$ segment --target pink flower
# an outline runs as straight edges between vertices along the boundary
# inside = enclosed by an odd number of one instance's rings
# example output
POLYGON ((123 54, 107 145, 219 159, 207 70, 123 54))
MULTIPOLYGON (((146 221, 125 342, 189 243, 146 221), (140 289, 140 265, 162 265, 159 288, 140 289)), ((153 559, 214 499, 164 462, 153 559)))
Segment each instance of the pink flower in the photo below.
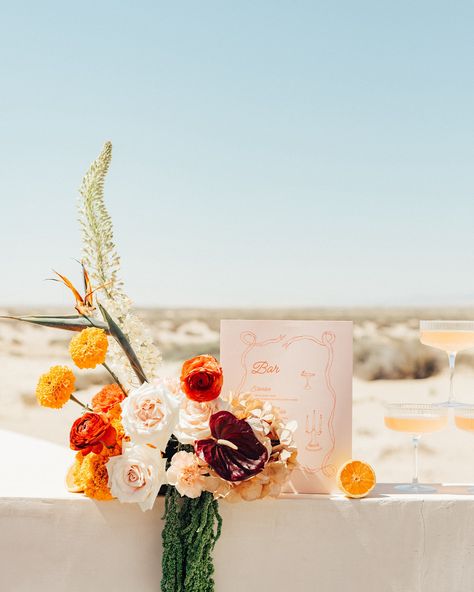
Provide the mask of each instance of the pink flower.
POLYGON ((210 438, 211 434, 209 423, 211 415, 218 411, 215 401, 201 403, 193 401, 185 397, 181 404, 179 412, 179 421, 174 433, 177 439, 183 444, 189 444, 194 445, 195 441, 210 438))
POLYGON ((197 458, 193 453, 181 451, 172 456, 171 465, 166 472, 169 485, 175 486, 180 495, 192 498, 196 498, 200 496, 205 486, 205 478, 203 474, 203 469, 199 463, 197 458))
POLYGON ((134 444, 146 445, 150 444, 162 451, 165 450, 169 439, 178 422, 179 406, 179 400, 169 392, 163 383, 150 384, 145 382, 139 387, 130 391, 128 395, 121 403, 122 415, 122 423, 126 434, 134 444))

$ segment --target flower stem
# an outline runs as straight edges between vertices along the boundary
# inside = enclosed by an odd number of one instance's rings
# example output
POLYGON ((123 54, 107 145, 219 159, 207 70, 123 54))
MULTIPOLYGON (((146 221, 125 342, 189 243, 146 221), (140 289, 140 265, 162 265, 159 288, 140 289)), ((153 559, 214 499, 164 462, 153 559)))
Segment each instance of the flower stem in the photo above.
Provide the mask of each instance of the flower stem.
POLYGON ((120 381, 116 375, 105 362, 102 365, 109 373, 113 379, 123 392, 126 397, 127 395, 127 393, 124 388, 120 381))
POLYGON ((70 399, 88 411, 91 411, 91 408, 87 405, 83 403, 72 394, 71 393, 70 399))

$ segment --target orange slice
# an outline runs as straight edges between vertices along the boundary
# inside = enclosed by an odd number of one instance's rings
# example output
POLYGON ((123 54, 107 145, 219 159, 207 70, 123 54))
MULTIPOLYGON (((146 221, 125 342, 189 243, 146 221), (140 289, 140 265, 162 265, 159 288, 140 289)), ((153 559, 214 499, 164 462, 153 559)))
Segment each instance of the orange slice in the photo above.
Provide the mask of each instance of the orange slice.
POLYGON ((342 465, 339 470, 337 476, 337 482, 339 487, 345 495, 351 498, 362 498, 372 491, 376 483, 376 477, 373 468, 368 464, 358 460, 350 460, 342 465))
POLYGON ((66 485, 69 492, 74 493, 79 493, 83 492, 83 488, 77 485, 77 484, 74 477, 75 469, 75 465, 73 464, 69 469, 66 478, 66 485))

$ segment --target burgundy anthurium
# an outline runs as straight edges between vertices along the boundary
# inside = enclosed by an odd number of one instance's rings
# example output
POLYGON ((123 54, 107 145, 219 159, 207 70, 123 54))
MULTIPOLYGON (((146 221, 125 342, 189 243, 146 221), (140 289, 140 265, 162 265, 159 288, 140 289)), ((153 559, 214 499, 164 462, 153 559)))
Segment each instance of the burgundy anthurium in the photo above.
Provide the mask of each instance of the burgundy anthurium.
POLYGON ((222 478, 232 482, 245 480, 259 473, 264 467, 268 459, 268 451, 255 435, 250 425, 244 420, 240 420, 228 411, 219 411, 210 417, 210 427, 212 438, 195 441, 195 452, 203 460, 222 478))

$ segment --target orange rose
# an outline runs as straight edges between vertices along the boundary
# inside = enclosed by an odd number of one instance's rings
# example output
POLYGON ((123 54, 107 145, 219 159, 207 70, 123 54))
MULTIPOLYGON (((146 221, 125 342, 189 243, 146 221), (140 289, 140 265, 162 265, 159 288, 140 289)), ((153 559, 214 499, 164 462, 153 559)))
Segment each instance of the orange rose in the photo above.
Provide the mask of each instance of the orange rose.
POLYGON ((72 450, 81 451, 84 456, 92 452, 99 454, 102 450, 104 445, 108 448, 114 447, 116 442, 116 433, 107 416, 96 413, 88 412, 83 415, 74 422, 71 428, 70 435, 70 446, 72 450))
POLYGON ((219 363, 213 356, 207 355, 201 355, 187 361, 183 364, 181 376, 181 388, 188 398, 194 401, 201 402, 206 402, 217 398, 221 391, 223 383, 223 376, 222 369, 219 363))
POLYGON ((94 412, 99 413, 106 413, 113 408, 116 404, 121 402, 125 397, 125 395, 120 387, 114 383, 103 387, 92 399, 91 403, 94 412))

